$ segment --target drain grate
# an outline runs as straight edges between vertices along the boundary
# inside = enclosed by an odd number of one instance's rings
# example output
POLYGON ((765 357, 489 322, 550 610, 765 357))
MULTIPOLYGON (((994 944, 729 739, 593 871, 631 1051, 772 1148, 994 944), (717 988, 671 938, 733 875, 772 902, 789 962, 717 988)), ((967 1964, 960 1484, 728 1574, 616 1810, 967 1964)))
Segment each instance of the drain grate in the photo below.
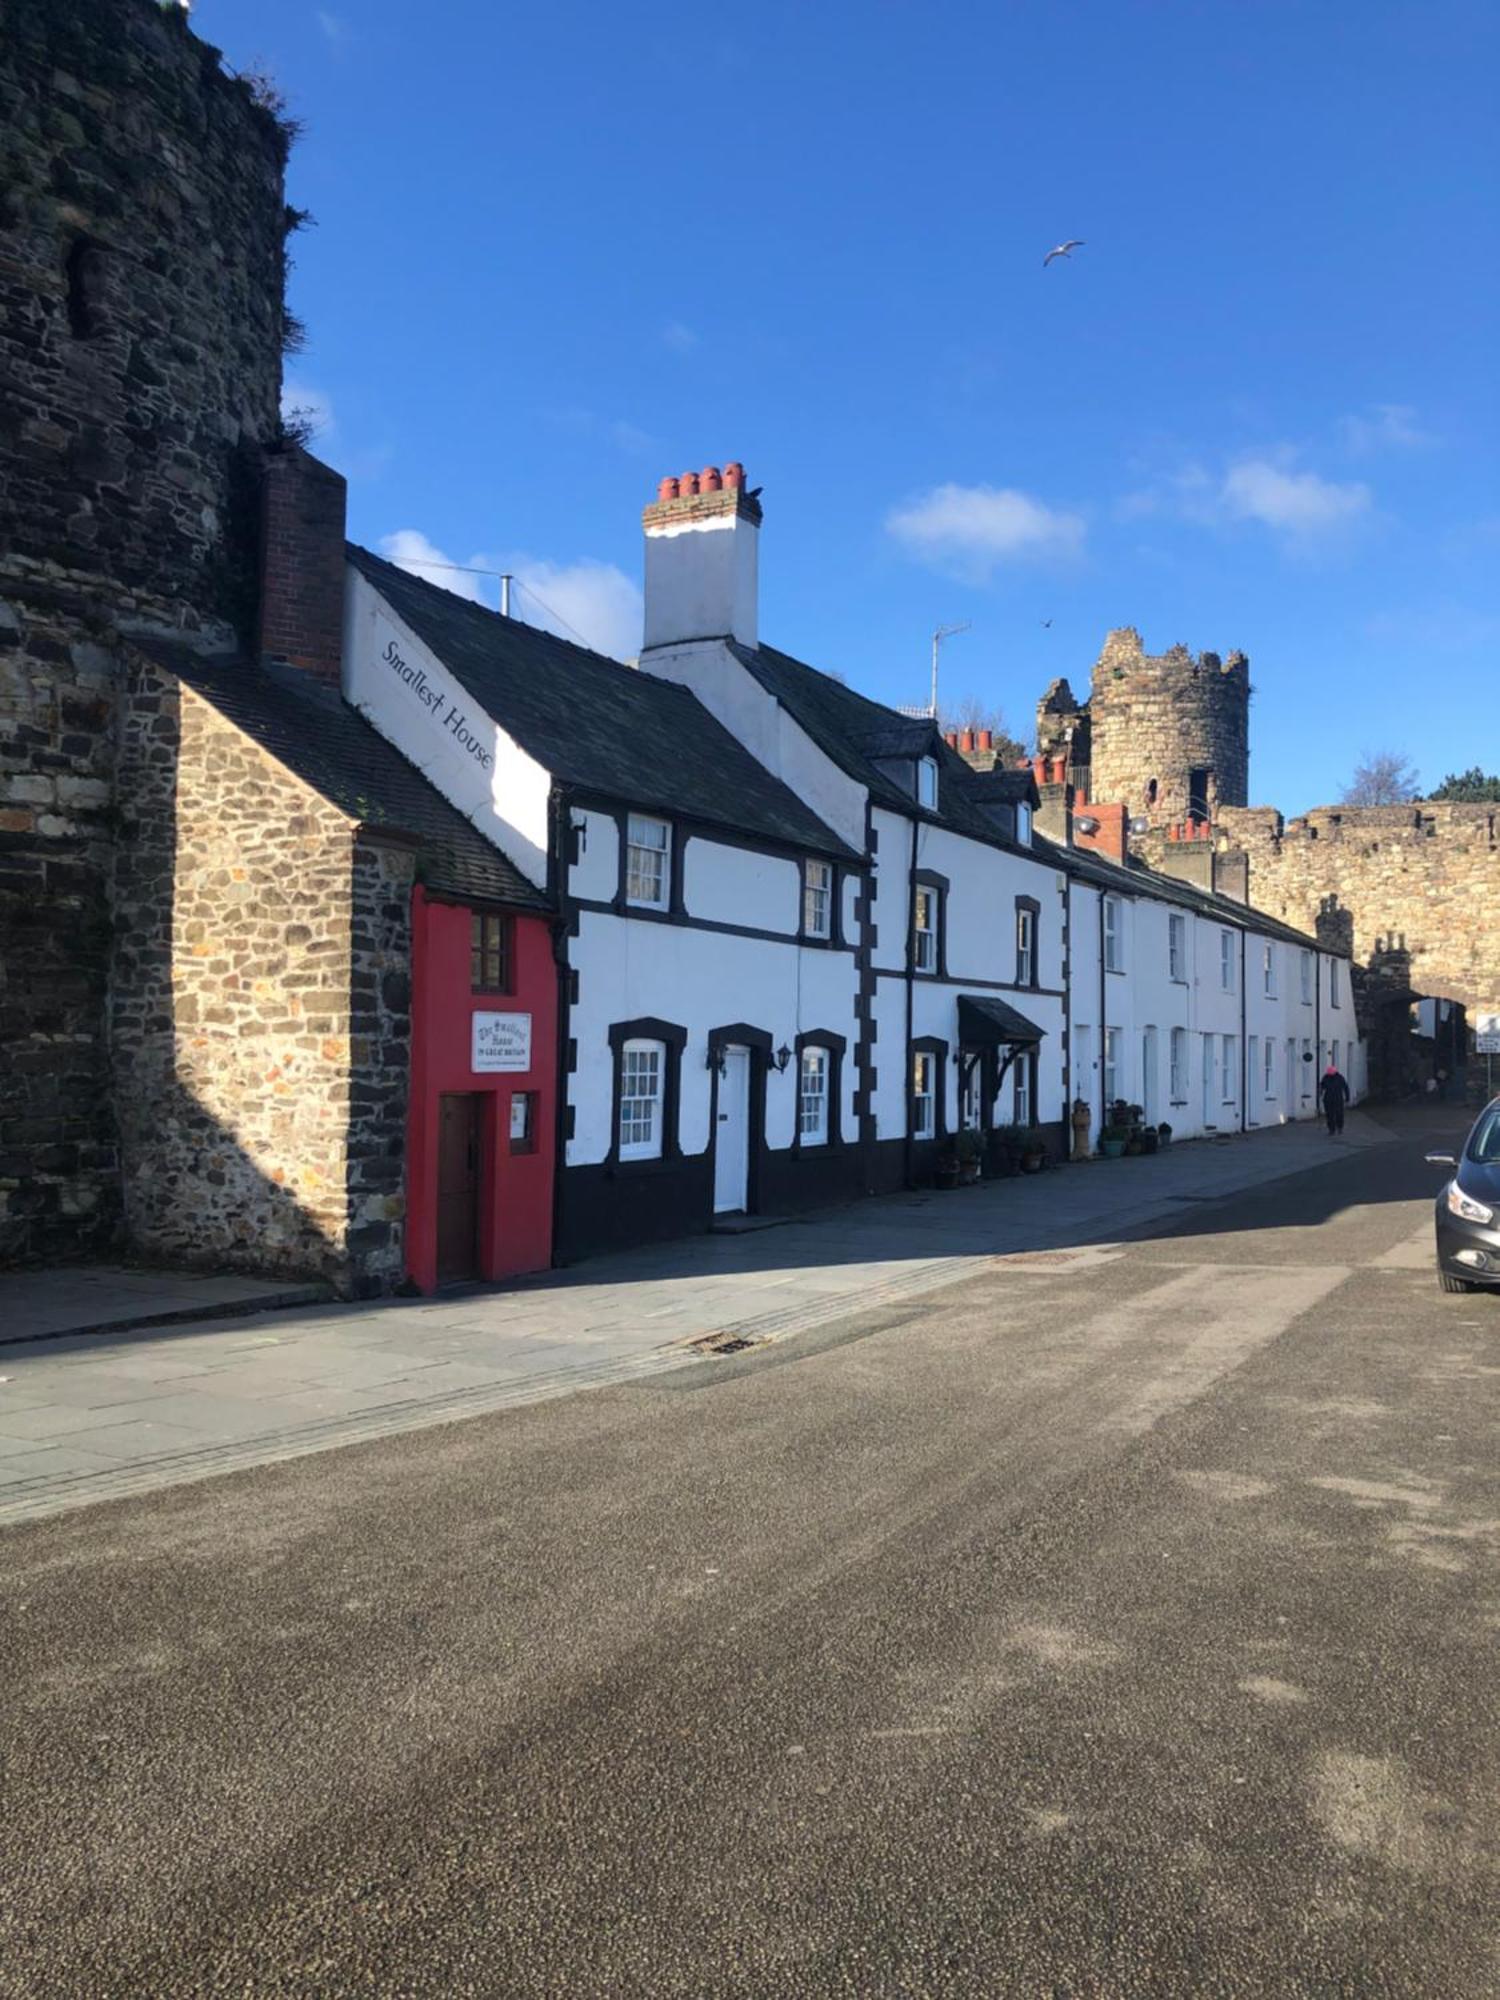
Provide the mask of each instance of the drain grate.
POLYGON ((715 1332, 696 1338, 686 1343, 690 1350, 703 1355, 729 1355, 763 1344, 759 1340, 723 1332, 715 1332))

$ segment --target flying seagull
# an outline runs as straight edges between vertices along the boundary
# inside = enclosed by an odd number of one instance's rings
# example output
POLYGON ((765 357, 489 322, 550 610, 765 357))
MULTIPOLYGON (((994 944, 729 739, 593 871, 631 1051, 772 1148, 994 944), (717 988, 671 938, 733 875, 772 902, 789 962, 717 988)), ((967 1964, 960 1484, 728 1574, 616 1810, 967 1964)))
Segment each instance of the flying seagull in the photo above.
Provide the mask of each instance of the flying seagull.
POLYGON ((1084 239, 1070 239, 1051 249, 1044 258, 1044 269, 1054 258, 1069 257, 1073 249, 1082 246, 1084 239))
POLYGON ((1050 618, 1041 621, 1042 629, 1049 629, 1054 621, 1050 618))

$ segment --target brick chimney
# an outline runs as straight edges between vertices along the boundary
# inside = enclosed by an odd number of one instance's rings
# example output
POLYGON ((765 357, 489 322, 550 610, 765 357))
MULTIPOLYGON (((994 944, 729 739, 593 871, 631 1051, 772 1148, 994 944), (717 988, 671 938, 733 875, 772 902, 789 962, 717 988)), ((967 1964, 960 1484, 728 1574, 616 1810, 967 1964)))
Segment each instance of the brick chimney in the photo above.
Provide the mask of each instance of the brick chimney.
POLYGON ((1249 902, 1249 853, 1242 847, 1233 845, 1204 819, 1170 823, 1162 830, 1163 838, 1152 845, 1151 864, 1161 873, 1245 904, 1249 902))
POLYGON ((1128 857, 1128 828, 1127 807, 1123 802, 1113 803, 1089 803, 1085 810, 1076 812, 1073 819, 1074 845, 1081 849, 1097 852, 1122 865, 1128 857))
POLYGON ((259 622, 259 648, 262 658, 289 662, 338 687, 341 673, 345 569, 346 481, 339 473, 294 444, 268 457, 264 474, 259 622))
POLYGON ((645 554, 645 650, 706 639, 731 638, 751 648, 758 644, 758 538, 762 512, 757 495, 747 490, 743 465, 732 461, 721 470, 713 466, 660 480, 657 499, 644 510, 645 554))

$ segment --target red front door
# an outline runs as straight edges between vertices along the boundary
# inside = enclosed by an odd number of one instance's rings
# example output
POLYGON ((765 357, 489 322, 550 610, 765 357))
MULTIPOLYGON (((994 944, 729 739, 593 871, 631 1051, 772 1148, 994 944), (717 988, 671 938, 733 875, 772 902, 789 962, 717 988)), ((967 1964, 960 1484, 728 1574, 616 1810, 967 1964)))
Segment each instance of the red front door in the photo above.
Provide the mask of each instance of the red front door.
POLYGON ((479 1160, 483 1101, 478 1093, 443 1093, 440 1098, 437 1211, 437 1278, 440 1283, 479 1276, 479 1160))

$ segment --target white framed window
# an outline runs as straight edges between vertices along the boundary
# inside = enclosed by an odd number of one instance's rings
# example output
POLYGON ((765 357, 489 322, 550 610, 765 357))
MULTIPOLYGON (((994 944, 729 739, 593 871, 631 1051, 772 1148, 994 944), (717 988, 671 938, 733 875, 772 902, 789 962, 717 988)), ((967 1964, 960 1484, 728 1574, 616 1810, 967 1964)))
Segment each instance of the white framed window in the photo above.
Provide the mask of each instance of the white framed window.
POLYGON ((1121 1030, 1114 1028, 1106 1028, 1104 1036, 1104 1073, 1103 1080, 1106 1110, 1121 1096, 1120 1060, 1121 1030))
POLYGON ((1329 985, 1330 1005, 1334 1008, 1341 1007, 1340 962, 1335 958, 1329 958, 1329 985))
POLYGON ((1314 1002, 1314 967, 1313 954, 1306 950, 1300 952, 1300 996, 1303 1004, 1311 1006, 1314 1002))
POLYGON ((1031 1126, 1033 1114, 1033 1057, 1024 1053, 1016 1057, 1013 1065, 1014 1081, 1013 1118, 1017 1126, 1031 1126))
POLYGON ((938 802, 938 768, 935 758, 925 757, 918 761, 916 769, 916 795, 919 806, 936 811, 938 802))
POLYGON ((938 964, 938 927, 940 919, 939 893, 936 888, 920 885, 916 888, 914 902, 914 962, 917 972, 936 973, 938 964))
POLYGON ((628 818, 626 880, 626 901, 640 907, 667 909, 670 902, 671 830, 668 821, 631 813, 628 818))
POLYGON ((1221 987, 1223 991, 1233 993, 1236 989, 1236 955, 1235 950, 1236 940, 1235 933, 1229 930, 1220 930, 1221 987))
POLYGON ((1275 1071, 1276 1045, 1272 1038, 1267 1036, 1263 1049, 1263 1094, 1268 1100, 1276 1096, 1275 1071))
POLYGON ((662 1153, 665 1050, 663 1043, 647 1040, 625 1041, 621 1051, 620 1093, 618 1131, 618 1155, 621 1160, 659 1157, 662 1153))
POLYGON ((1179 1027, 1171 1030, 1169 1062, 1169 1092, 1172 1103, 1179 1104, 1186 1102, 1189 1085, 1188 1066, 1189 1061, 1188 1030, 1179 1027))
POLYGON ((1275 944, 1268 940, 1263 943, 1263 990, 1266 997, 1275 998, 1277 993, 1277 961, 1275 944))
POLYGON ((1187 983, 1186 916, 1180 913, 1171 913, 1169 917, 1169 976, 1175 983, 1187 983))
POLYGON ((1104 946, 1104 960, 1106 970, 1119 973, 1124 970, 1123 922, 1121 900, 1114 896, 1106 896, 1103 900, 1104 946))
POLYGON ((1222 1083, 1223 1103, 1228 1104, 1237 1104, 1239 1092, 1238 1037, 1226 1034, 1222 1038, 1222 1064, 1223 1076, 1222 1083))
POLYGON ((1035 983, 1036 971, 1036 915, 1034 910, 1026 904, 1018 904, 1016 915, 1016 984, 1029 987, 1035 983))
POLYGON ((803 929, 806 936, 823 939, 831 938, 832 932, 834 873, 832 863, 808 859, 804 863, 803 886, 803 929))
POLYGON ((799 1068, 798 1130, 802 1145, 824 1145, 829 1140, 829 1102, 830 1068, 828 1049, 811 1044, 802 1051, 799 1068))
POLYGON ((930 1052, 918 1051, 913 1056, 912 1079, 912 1132, 915 1139, 930 1139, 936 1136, 936 1056, 930 1052))

